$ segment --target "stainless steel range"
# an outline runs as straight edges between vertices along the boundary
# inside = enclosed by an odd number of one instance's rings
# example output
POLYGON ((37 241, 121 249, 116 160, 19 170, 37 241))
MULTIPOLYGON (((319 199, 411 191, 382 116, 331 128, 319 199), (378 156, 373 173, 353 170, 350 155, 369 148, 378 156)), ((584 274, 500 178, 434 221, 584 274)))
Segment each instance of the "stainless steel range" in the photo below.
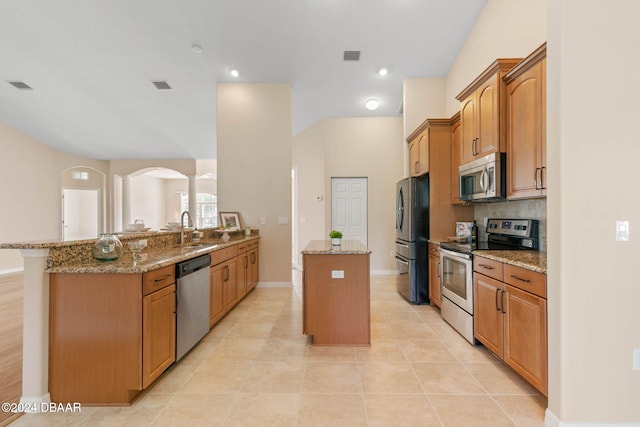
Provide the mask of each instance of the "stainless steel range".
POLYGON ((476 344, 473 335, 473 260, 472 252, 476 250, 539 250, 538 221, 531 219, 488 219, 486 226, 488 240, 476 244, 451 242, 441 242, 440 247, 440 277, 442 293, 441 312, 442 318, 458 331, 469 343, 476 344))

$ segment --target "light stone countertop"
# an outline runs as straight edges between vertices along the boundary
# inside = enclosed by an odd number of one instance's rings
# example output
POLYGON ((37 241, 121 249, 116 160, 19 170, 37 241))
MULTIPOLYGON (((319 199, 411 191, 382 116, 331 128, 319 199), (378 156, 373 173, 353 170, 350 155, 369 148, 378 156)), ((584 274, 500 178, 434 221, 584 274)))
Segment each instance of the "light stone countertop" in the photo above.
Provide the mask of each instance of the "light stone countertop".
POLYGON ((179 241, 179 232, 155 232, 151 231, 142 233, 130 233, 118 235, 123 244, 123 255, 115 261, 100 261, 93 258, 91 250, 97 239, 69 241, 46 240, 10 243, 0 243, 0 249, 50 249, 45 273, 80 273, 129 274, 144 273, 241 243, 259 239, 260 235, 255 232, 248 236, 241 233, 234 233, 232 239, 225 243, 219 238, 208 239, 202 240, 200 244, 193 244, 189 242, 180 248, 179 241), (131 252, 126 245, 129 240, 147 239, 148 247, 143 250, 141 260, 134 263, 131 252))
POLYGON ((113 261, 101 261, 94 259, 66 263, 47 268, 44 272, 51 273, 88 273, 119 274, 144 273, 222 249, 247 241, 259 239, 259 237, 253 236, 244 238, 231 240, 225 243, 221 242, 207 242, 197 245, 186 245, 182 247, 146 248, 142 251, 142 260, 134 262, 130 251, 125 251, 121 257, 113 261))
POLYGON ((368 255, 372 253, 366 246, 359 241, 349 240, 342 240, 341 246, 335 246, 331 244, 331 240, 311 240, 301 252, 302 254, 313 255, 331 254, 346 255, 354 255, 361 254, 368 255))
POLYGON ((547 263, 546 261, 547 255, 546 251, 522 250, 474 250, 472 255, 483 257, 508 264, 520 267, 537 272, 545 274, 547 273, 547 263))

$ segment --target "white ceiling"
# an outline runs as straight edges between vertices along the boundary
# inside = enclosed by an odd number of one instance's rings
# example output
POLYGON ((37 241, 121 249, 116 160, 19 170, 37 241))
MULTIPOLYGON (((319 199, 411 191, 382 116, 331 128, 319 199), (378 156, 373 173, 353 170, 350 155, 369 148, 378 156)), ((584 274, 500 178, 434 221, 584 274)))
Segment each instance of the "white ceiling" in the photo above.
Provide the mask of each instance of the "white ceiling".
POLYGON ((216 84, 220 82, 291 82, 292 90, 294 136, 323 117, 398 116, 402 106, 402 81, 406 78, 444 77, 487 0, 69 0, 1 0, 0 5, 0 121, 7 124, 58 150, 95 159, 203 159, 216 157, 216 84), (361 50, 360 62, 343 62, 343 50, 361 50), (372 96, 381 100, 380 108, 373 113, 363 108, 364 101, 372 96), (166 80, 174 89, 159 92, 150 81, 166 80), (26 82, 33 90, 18 90, 7 82, 16 80, 26 82), (388 67, 389 75, 383 78, 375 74, 379 67, 388 67), (227 73, 236 67, 241 74, 236 80, 227 73), (193 43, 202 46, 201 54, 192 49, 193 43))

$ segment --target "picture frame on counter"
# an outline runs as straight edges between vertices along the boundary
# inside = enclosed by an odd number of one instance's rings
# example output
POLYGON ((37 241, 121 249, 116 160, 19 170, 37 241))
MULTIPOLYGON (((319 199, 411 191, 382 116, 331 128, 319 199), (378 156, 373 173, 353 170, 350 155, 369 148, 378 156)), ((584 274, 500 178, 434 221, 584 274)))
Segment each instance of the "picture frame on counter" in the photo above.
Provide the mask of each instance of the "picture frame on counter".
POLYGON ((225 230, 230 231, 236 231, 242 229, 242 227, 239 216, 239 212, 219 212, 220 219, 220 223, 224 228, 225 230))

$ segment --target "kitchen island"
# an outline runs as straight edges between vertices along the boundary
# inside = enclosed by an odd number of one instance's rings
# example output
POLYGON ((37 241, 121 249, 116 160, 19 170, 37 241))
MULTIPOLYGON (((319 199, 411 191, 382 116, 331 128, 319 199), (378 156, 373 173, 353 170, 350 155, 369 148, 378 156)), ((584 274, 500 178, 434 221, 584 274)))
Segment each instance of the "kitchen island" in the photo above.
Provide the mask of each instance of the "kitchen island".
POLYGON ((370 335, 370 280, 369 271, 371 250, 358 241, 344 241, 338 246, 332 245, 331 241, 318 240, 310 242, 302 252, 303 260, 303 333, 312 337, 314 345, 358 345, 367 346, 371 344, 370 335))
POLYGON ((189 232, 185 245, 180 245, 180 232, 152 232, 121 235, 125 250, 118 260, 104 262, 95 260, 90 253, 96 239, 69 242, 53 241, 1 243, 0 249, 20 249, 24 258, 24 304, 22 402, 26 412, 37 412, 42 404, 50 401, 105 405, 127 405, 175 360, 175 264, 205 254, 211 255, 211 326, 238 303, 257 283, 259 234, 255 231, 248 237, 241 232, 232 233, 231 240, 223 242, 213 230, 205 230, 205 239, 194 243, 189 232), (126 241, 146 239, 148 243, 141 260, 134 260, 126 241))

